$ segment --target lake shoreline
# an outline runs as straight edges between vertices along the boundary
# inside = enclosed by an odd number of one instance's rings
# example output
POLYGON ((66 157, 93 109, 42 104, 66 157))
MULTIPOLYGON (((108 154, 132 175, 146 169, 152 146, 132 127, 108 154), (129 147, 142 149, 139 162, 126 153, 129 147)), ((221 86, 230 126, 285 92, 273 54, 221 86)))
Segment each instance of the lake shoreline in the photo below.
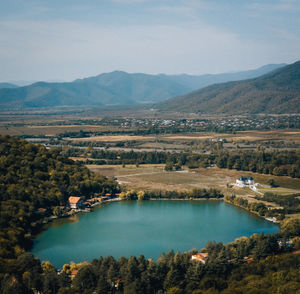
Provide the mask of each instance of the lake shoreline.
POLYGON ((211 201, 209 200, 218 201, 224 201, 224 198, 194 198, 190 199, 174 198, 149 198, 151 199, 142 200, 145 201, 160 201, 158 200, 167 201, 211 201))
POLYGON ((278 232, 279 228, 260 218, 251 215, 221 201, 182 201, 164 199, 160 202, 156 200, 151 202, 143 201, 110 201, 115 203, 111 205, 98 206, 101 210, 95 210, 93 214, 84 213, 77 218, 77 223, 58 223, 48 228, 49 230, 38 236, 31 252, 42 260, 48 260, 58 268, 63 264, 68 263, 72 260, 76 263, 86 260, 91 260, 95 257, 112 255, 118 258, 122 256, 128 257, 143 254, 150 258, 155 258, 172 249, 176 251, 184 252, 194 248, 203 248, 208 241, 213 240, 220 242, 228 243, 241 236, 247 236, 264 231, 265 233, 278 232), (210 224, 211 230, 203 223, 210 224), (94 248, 91 244, 97 244, 94 248), (118 244, 122 244, 121 248, 118 244))
POLYGON ((75 210, 72 214, 68 214, 57 217, 50 217, 43 221, 41 228, 38 233, 34 235, 33 241, 42 233, 49 228, 49 225, 54 222, 66 219, 71 222, 75 222, 79 220, 75 219, 71 219, 77 216, 80 216, 86 213, 93 212, 100 208, 107 203, 123 201, 222 201, 235 207, 243 210, 260 218, 277 225, 280 225, 281 221, 275 222, 265 217, 258 214, 257 212, 251 211, 243 206, 237 205, 225 199, 225 197, 219 198, 194 198, 190 199, 174 198, 153 198, 141 200, 130 200, 119 198, 115 198, 109 199, 103 202, 99 202, 95 204, 91 207, 89 211, 83 210, 75 210))

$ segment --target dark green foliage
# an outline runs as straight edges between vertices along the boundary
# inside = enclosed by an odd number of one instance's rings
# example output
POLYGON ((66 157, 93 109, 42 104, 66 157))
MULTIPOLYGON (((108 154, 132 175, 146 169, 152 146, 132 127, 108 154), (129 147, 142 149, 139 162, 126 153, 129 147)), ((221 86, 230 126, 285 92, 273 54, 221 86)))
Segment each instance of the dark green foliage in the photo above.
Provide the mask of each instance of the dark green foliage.
POLYGON ((43 278, 43 293, 50 294, 56 294, 58 291, 60 287, 57 274, 55 272, 51 272, 46 274, 45 275, 43 278))
POLYGON ((202 199, 217 198, 223 198, 224 196, 219 190, 213 189, 205 189, 195 188, 190 191, 170 191, 166 190, 160 191, 145 191, 144 199, 199 199, 204 198, 202 199))
POLYGON ((218 167, 223 168, 235 169, 240 170, 249 171, 267 174, 272 174, 276 176, 288 176, 296 178, 300 178, 300 155, 299 151, 276 151, 272 152, 254 151, 238 151, 236 152, 223 152, 219 154, 215 155, 215 160, 218 167))
POLYGON ((268 192, 261 197, 256 197, 259 199, 265 201, 274 202, 283 207, 285 212, 288 213, 295 213, 300 211, 300 203, 299 194, 285 195, 278 195, 268 192))
POLYGON ((97 283, 96 293, 99 294, 105 294, 110 292, 108 291, 112 288, 111 287, 108 283, 104 276, 101 276, 100 274, 100 276, 97 283))
POLYGON ((291 219, 293 220, 283 222, 283 223, 281 226, 281 233, 285 238, 292 237, 300 236, 300 220, 298 219, 291 219))
MULTIPOLYGON (((37 145, 18 139, 12 138, 8 136, 0 136, 0 225, 1 229, 0 234, 0 257, 5 258, 14 258, 21 254, 31 246, 32 238, 32 234, 38 232, 43 216, 37 212, 39 208, 44 208, 47 216, 52 213, 59 214, 59 206, 67 204, 68 197, 72 195, 76 195, 88 198, 94 195, 107 192, 112 193, 119 191, 117 183, 102 176, 93 174, 86 168, 77 164, 66 157, 61 155, 59 151, 55 149, 47 150, 43 145, 37 145)), ((6 270, 7 264, 3 267, 0 267, 0 272, 6 270)))
POLYGON ((274 188, 274 187, 278 187, 278 186, 275 181, 274 179, 269 179, 268 182, 269 185, 274 188))
POLYGON ((73 284, 76 289, 81 293, 85 292, 86 290, 90 291, 85 293, 90 293, 92 289, 94 289, 96 287, 97 283, 97 278, 94 267, 92 265, 88 265, 81 268, 76 276, 73 281, 73 284))
MULTIPOLYGON (((190 169, 194 168, 205 167, 216 164, 220 168, 225 168, 269 174, 277 176, 289 176, 295 178, 300 178, 300 151, 274 151, 270 152, 262 151, 245 151, 241 150, 229 152, 216 152, 208 155, 204 154, 177 153, 163 152, 134 152, 97 150, 93 150, 91 156, 93 160, 89 159, 86 164, 136 164, 137 161, 140 164, 157 164, 166 163, 165 169, 168 171, 180 169, 182 165, 186 165, 190 169)), ((65 152, 67 156, 78 156, 82 155, 83 150, 73 149, 69 149, 65 152)), ((273 179, 270 184, 277 186, 273 179)))

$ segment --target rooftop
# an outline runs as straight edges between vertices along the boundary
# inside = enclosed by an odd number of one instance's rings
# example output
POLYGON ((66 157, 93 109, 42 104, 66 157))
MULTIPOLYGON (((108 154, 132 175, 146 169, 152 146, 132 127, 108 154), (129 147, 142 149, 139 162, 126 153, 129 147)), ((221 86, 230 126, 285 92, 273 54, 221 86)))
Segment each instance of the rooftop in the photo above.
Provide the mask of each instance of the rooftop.
POLYGON ((80 201, 81 197, 74 196, 70 196, 69 199, 69 203, 72 204, 76 204, 80 201))

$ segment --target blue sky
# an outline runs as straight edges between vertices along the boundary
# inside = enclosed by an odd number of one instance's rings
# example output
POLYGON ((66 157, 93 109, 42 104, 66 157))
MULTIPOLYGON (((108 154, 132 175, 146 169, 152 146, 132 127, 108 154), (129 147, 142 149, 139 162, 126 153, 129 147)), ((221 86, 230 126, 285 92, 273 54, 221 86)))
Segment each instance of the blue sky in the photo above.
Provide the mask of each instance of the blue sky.
POLYGON ((179 74, 183 73, 194 74, 217 73, 250 69, 270 63, 291 63, 300 59, 300 1, 296 0, 209 0, 71 0, 0 0, 0 81, 23 80, 71 80, 117 70, 133 72, 179 74))

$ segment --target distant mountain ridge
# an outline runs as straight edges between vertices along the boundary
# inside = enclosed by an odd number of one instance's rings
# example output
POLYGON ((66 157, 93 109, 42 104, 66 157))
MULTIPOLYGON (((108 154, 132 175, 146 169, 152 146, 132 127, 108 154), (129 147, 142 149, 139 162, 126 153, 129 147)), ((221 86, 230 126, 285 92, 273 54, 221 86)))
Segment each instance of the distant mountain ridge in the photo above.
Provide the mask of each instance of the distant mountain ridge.
POLYGON ((156 108, 167 111, 191 112, 196 113, 217 113, 232 114, 255 113, 300 113, 300 61, 293 63, 257 78, 241 81, 236 81, 213 85, 194 91, 185 95, 169 99, 154 106, 156 108))
POLYGON ((0 82, 0 89, 5 88, 14 88, 19 87, 17 85, 10 83, 0 82))
POLYGON ((117 71, 83 79, 79 79, 72 82, 55 83, 39 82, 27 86, 10 89, 6 88, 0 89, 0 106, 3 108, 24 108, 45 107, 68 106, 120 105, 126 105, 142 103, 153 103, 162 101, 172 97, 182 95, 196 89, 215 83, 231 80, 237 80, 251 77, 255 77, 283 66, 283 64, 265 66, 255 70, 246 71, 235 73, 193 76, 194 75, 153 75, 138 73, 131 74, 121 71, 117 71))
POLYGON ((258 77, 271 72, 287 65, 288 64, 269 64, 256 69, 238 72, 229 73, 213 74, 206 74, 197 76, 184 74, 180 75, 170 75, 169 78, 179 83, 183 83, 188 86, 194 90, 198 89, 214 84, 227 82, 232 81, 236 81, 249 79, 258 77))

